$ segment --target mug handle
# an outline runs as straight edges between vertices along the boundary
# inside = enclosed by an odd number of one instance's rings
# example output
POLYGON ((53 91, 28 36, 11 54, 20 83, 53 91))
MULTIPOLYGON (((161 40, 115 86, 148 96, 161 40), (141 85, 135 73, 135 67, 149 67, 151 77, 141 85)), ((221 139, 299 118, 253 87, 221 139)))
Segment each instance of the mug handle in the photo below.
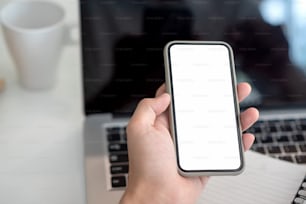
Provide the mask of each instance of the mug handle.
POLYGON ((64 28, 64 44, 69 45, 75 45, 79 43, 80 39, 79 35, 75 34, 74 36, 73 34, 78 32, 79 24, 77 23, 73 23, 71 24, 66 24, 64 28))

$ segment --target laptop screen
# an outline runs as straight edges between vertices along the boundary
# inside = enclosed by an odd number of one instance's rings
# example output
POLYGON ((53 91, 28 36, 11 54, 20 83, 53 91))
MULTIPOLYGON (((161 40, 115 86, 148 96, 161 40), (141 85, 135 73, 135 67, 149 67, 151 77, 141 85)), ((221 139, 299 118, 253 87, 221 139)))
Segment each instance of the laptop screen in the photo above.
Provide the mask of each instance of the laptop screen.
POLYGON ((306 79, 305 75, 306 63, 306 2, 302 0, 291 1, 281 0, 169 0, 81 0, 81 26, 85 108, 86 114, 101 113, 129 114, 133 112, 138 101, 143 98, 154 96, 156 90, 164 81, 163 48, 166 43, 172 40, 218 40, 225 41, 231 45, 234 51, 236 67, 237 80, 251 82, 254 91, 241 106, 255 106, 262 108, 298 107, 306 104, 306 79))

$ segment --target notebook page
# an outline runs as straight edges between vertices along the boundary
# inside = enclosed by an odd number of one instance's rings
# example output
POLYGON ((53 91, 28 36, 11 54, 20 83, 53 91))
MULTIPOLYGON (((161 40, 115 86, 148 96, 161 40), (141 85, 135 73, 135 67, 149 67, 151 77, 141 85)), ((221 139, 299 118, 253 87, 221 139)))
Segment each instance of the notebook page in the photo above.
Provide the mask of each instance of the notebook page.
POLYGON ((214 177, 210 178, 209 182, 199 200, 198 204, 222 204, 226 203, 245 204, 269 204, 273 203, 282 204, 286 204, 291 203, 306 173, 306 166, 299 165, 275 159, 250 151, 245 154, 246 167, 245 170, 241 175, 237 176, 214 177))

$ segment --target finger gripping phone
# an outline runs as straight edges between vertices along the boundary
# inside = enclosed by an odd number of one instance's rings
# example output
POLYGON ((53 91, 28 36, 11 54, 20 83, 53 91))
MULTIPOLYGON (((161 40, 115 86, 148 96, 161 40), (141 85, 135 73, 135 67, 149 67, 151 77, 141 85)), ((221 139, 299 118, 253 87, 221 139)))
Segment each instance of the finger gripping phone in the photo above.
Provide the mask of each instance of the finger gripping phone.
POLYGON ((235 175, 242 172, 244 165, 242 141, 242 135, 239 118, 239 108, 236 90, 236 85, 233 54, 231 47, 226 42, 188 41, 172 41, 167 44, 164 49, 165 70, 167 90, 171 94, 170 117, 171 130, 176 151, 178 170, 183 176, 216 175, 235 175))

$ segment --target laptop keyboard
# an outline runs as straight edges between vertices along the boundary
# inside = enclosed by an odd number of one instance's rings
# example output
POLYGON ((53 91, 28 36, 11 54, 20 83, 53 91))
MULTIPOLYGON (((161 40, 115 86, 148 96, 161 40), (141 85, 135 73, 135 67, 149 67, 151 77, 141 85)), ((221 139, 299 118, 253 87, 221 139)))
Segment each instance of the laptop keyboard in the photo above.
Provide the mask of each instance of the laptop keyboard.
MULTIPOLYGON (((306 164, 306 119, 293 119, 289 120, 260 120, 251 127, 247 132, 253 133, 256 139, 251 149, 257 152, 276 158, 299 164, 306 164)), ((106 131, 108 143, 110 180, 111 189, 121 189, 125 188, 127 184, 128 164, 127 139, 126 132, 126 125, 121 125, 117 126, 110 126, 106 127, 106 131)), ((306 202, 306 176, 293 202, 295 204, 306 202)))
POLYGON ((288 120, 281 120, 259 121, 250 128, 248 132, 254 133, 256 138, 254 144, 251 149, 257 152, 268 155, 272 157, 291 162, 301 164, 306 164, 306 119, 292 119, 288 120))
MULTIPOLYGON (((256 139, 251 149, 257 152, 276 158, 290 162, 301 164, 306 164, 306 119, 290 119, 286 120, 260 120, 251 127, 247 132, 250 132, 254 134, 256 139)), ((301 204, 306 203, 306 177, 305 177, 292 203, 295 204, 301 204)))
POLYGON ((127 146, 126 127, 125 125, 121 126, 111 126, 106 128, 107 139, 108 141, 108 147, 109 157, 108 159, 110 164, 109 167, 109 171, 111 176, 110 180, 111 188, 113 189, 122 188, 126 187, 127 182, 128 166, 128 157, 127 146))

